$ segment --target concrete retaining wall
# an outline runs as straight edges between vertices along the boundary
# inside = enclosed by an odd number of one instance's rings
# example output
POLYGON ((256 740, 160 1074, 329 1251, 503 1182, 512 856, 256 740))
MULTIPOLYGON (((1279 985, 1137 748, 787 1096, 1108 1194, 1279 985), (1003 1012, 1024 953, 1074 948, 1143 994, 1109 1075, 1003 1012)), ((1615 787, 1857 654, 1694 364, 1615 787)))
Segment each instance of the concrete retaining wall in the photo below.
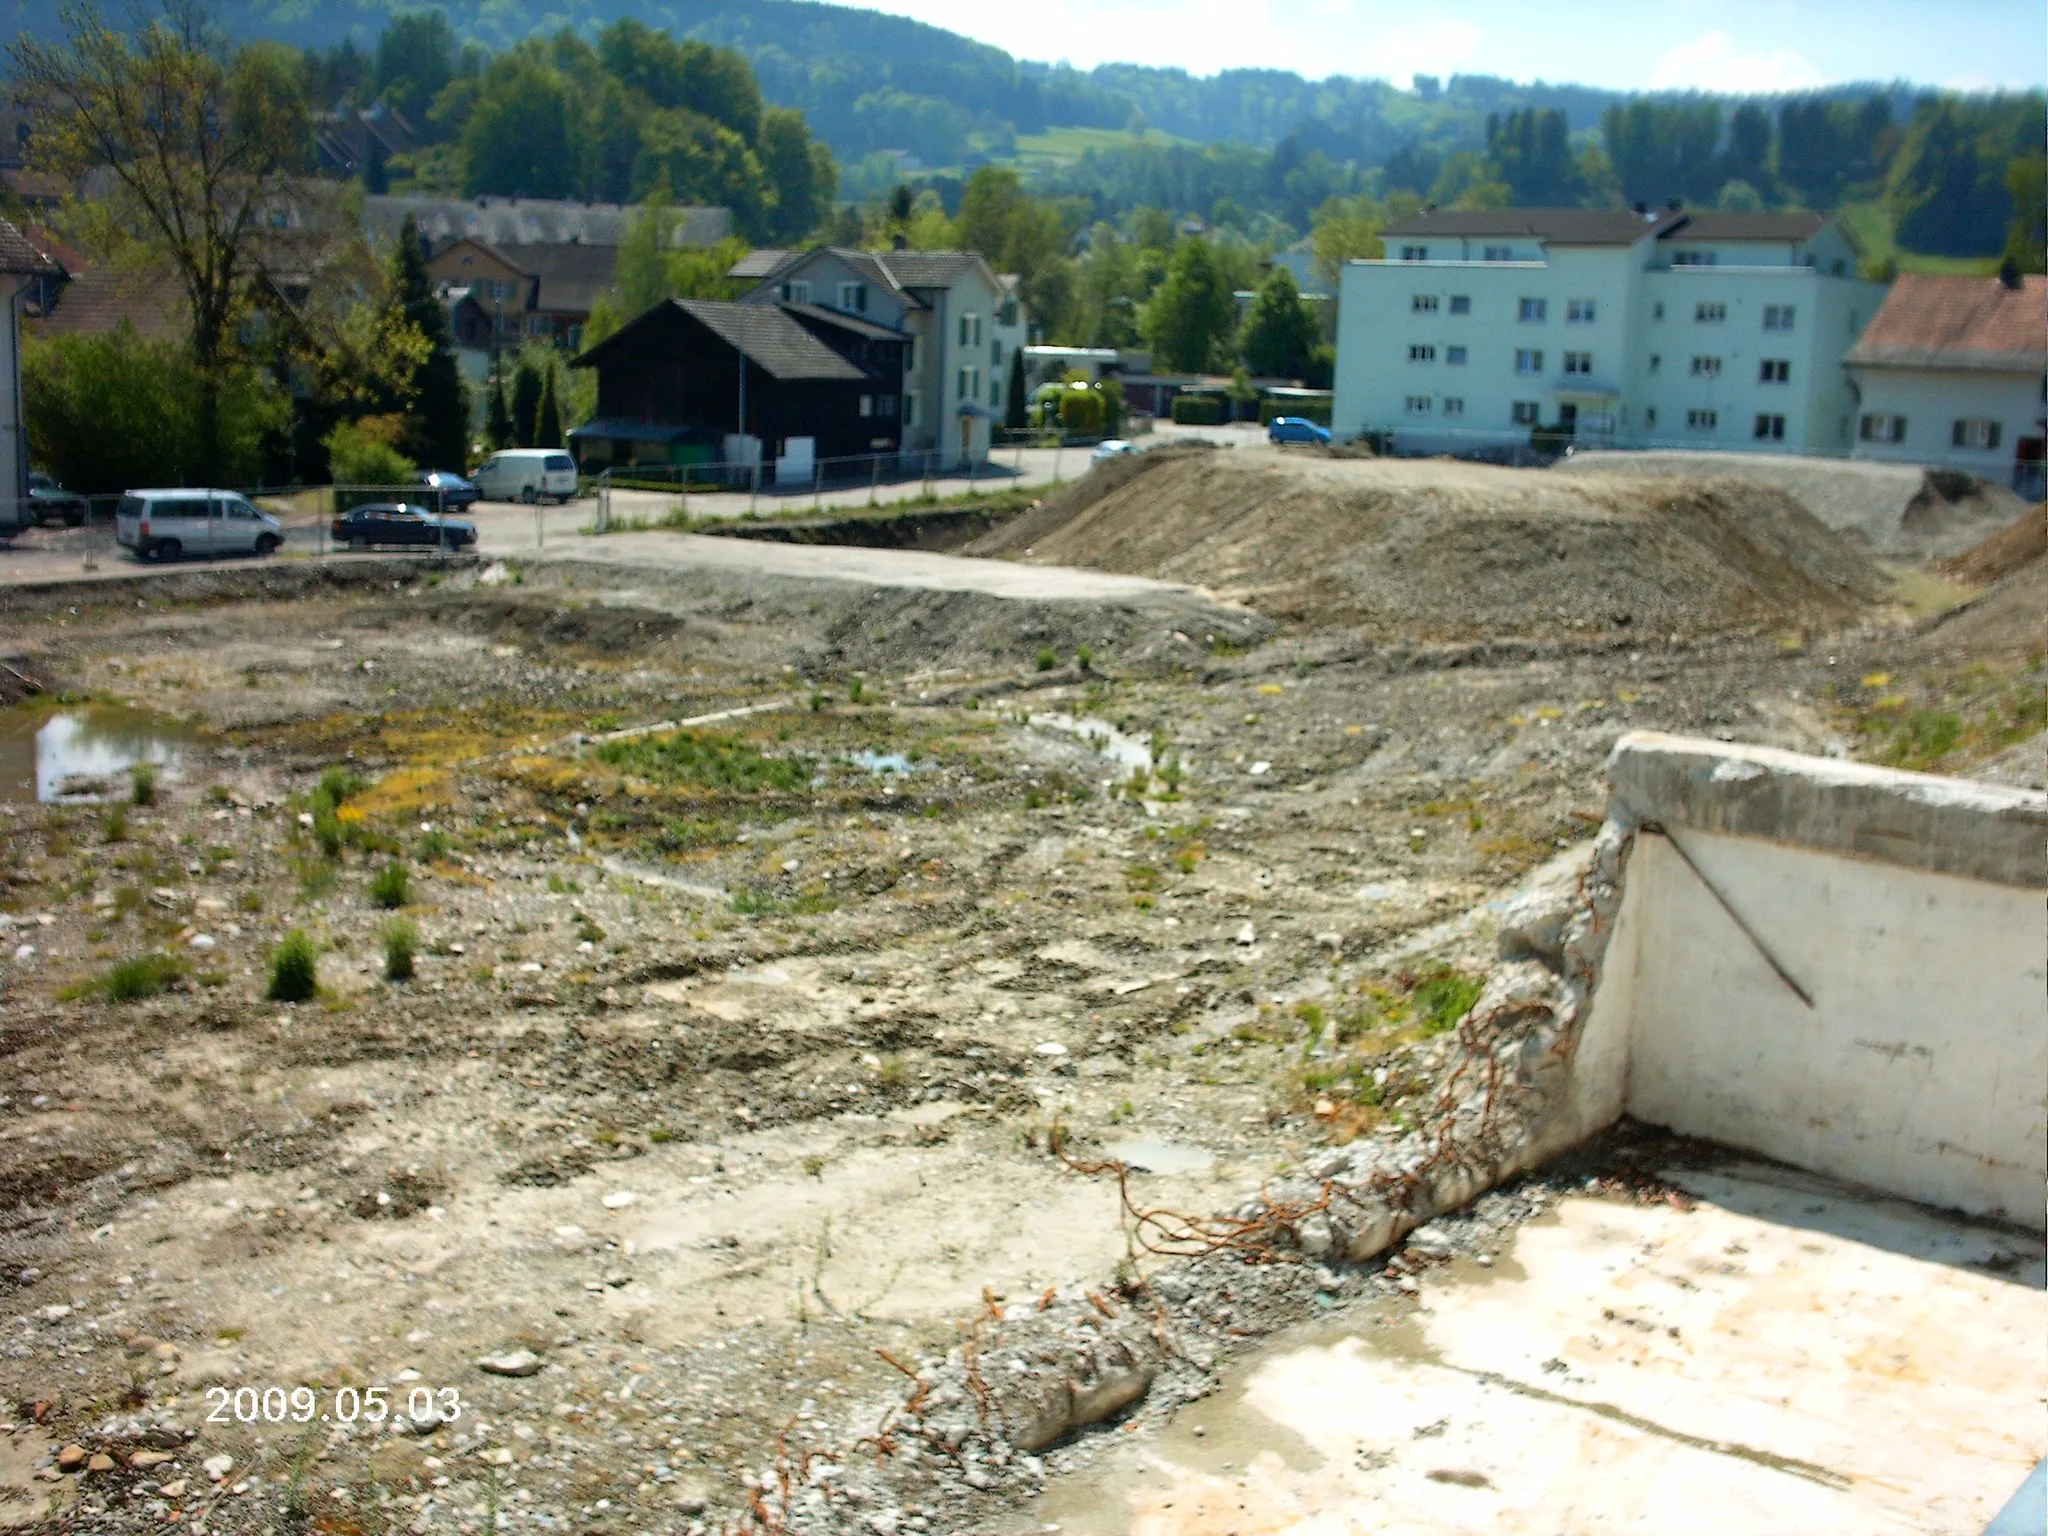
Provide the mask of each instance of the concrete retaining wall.
POLYGON ((1637 733, 1619 743, 1611 765, 1611 821, 1635 834, 1618 916, 1574 1064, 1574 1128, 1588 1132, 1621 1112, 1930 1203, 2043 1227, 2048 1152, 2048 797, 2029 792, 1710 742, 1637 733))

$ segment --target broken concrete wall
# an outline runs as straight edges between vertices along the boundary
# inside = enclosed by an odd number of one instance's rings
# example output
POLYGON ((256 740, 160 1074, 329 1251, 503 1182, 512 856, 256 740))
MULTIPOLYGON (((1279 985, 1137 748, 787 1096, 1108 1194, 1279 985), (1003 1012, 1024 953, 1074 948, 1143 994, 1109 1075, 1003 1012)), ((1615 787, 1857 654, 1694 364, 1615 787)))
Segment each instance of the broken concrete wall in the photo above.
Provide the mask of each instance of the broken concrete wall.
POLYGON ((1933 1204, 2041 1227, 2048 1127, 2048 797, 2030 792, 1753 748, 1647 734, 1624 737, 1610 764, 1610 827, 1635 834, 1621 913, 1580 1051, 1580 1118, 1596 1122, 1610 1109, 1933 1204))

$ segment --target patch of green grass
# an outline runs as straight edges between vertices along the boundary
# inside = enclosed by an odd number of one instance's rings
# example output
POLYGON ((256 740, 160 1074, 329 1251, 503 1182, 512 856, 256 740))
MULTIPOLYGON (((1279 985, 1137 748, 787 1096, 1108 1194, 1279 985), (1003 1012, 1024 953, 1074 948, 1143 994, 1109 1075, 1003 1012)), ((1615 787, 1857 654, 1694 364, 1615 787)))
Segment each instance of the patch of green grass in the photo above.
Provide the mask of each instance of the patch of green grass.
POLYGON ((103 838, 107 843, 125 842, 129 836, 128 813, 125 806, 116 803, 107 805, 102 811, 100 818, 103 838))
POLYGON ((415 927, 402 917, 386 922, 380 930, 380 939, 383 947, 385 979, 390 982, 411 981, 414 977, 418 937, 415 927))
POLYGON ((337 883, 339 870, 330 856, 314 855, 296 860, 295 869, 302 894, 309 898, 318 898, 330 892, 337 883))
POLYGON ((1423 1034, 1432 1036, 1448 1031, 1467 1013, 1483 989, 1483 980, 1445 969, 1430 973, 1422 979, 1409 995, 1423 1034))
POLYGON ((795 792, 808 788, 813 774, 809 762, 799 756, 769 757, 742 740, 682 730, 669 735, 606 744, 596 749, 598 759, 626 773, 662 783, 685 784, 736 793, 795 792))
POLYGON ((131 797, 136 806, 150 806, 156 802, 158 782, 158 770, 156 765, 145 760, 132 765, 130 769, 131 797))
POLYGON ((1036 670, 1043 672, 1052 671, 1057 665, 1058 660, 1056 651, 1051 647, 1047 646, 1040 649, 1037 653, 1035 660, 1036 670))
POLYGON ((409 873, 406 865, 394 859, 372 876, 368 889, 371 900, 376 906, 389 910, 395 910, 406 905, 409 895, 409 873))
POLYGON ((744 887, 731 893, 728 903, 730 910, 736 914, 746 916, 766 916, 779 914, 783 909, 782 904, 776 900, 772 893, 756 887, 744 887))
POLYGON ((185 975, 185 965, 177 957, 150 952, 118 962, 99 979, 95 989, 111 1002, 134 1001, 158 995, 175 985, 185 975))
POLYGON ((294 929, 287 933, 272 955, 267 996, 270 1000, 291 1003, 310 1001, 318 992, 317 955, 312 939, 302 930, 294 929))
POLYGON ((418 862, 429 863, 446 859, 450 853, 450 843, 445 834, 438 828, 433 828, 419 835, 414 848, 414 857, 418 862))

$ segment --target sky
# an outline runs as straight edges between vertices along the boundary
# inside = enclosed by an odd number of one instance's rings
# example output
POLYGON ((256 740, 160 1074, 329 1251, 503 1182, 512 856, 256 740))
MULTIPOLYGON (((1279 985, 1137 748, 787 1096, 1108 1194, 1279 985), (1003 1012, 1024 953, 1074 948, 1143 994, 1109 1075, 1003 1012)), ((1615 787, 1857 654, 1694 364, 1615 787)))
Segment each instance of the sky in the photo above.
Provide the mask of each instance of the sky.
POLYGON ((1529 0, 1452 0, 1432 5, 1405 0, 1025 0, 1021 3, 961 5, 958 0, 874 0, 866 7, 918 19, 1003 48, 1018 57, 1090 67, 1109 61, 1179 68, 1204 76, 1228 68, 1274 68, 1319 78, 1334 74, 1380 77, 1406 87, 1414 74, 1470 73, 1630 90, 1696 88, 1721 92, 1777 92, 1845 82, 1899 79, 1966 90, 2041 86, 2048 77, 2048 6, 2037 0, 1659 0, 1622 5, 1606 0, 1576 7, 1532 4, 1529 0))

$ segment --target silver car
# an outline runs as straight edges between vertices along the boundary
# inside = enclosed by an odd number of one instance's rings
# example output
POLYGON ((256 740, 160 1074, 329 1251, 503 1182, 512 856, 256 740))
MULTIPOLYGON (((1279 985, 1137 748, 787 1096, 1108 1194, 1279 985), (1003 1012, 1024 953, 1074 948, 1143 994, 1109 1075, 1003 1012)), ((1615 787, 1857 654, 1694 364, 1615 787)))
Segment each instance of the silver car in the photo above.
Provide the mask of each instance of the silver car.
POLYGON ((237 493, 212 489, 155 489, 128 492, 118 503, 115 520, 117 543, 133 550, 142 560, 173 559, 183 556, 210 557, 233 554, 271 555, 285 540, 281 522, 237 493))

